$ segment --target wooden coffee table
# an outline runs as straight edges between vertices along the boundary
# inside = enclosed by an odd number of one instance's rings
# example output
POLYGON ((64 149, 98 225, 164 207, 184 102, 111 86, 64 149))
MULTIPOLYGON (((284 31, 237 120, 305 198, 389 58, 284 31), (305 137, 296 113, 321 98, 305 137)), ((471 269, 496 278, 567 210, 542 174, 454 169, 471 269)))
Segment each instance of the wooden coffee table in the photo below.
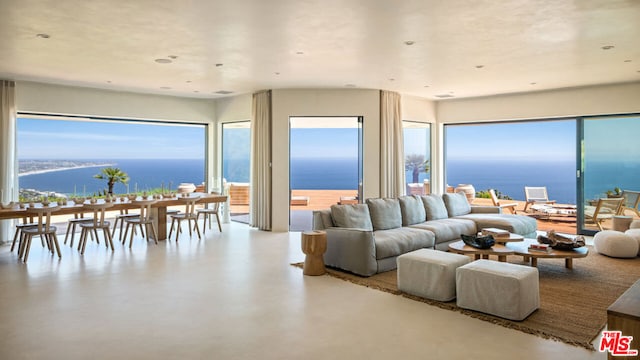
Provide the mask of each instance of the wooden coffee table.
POLYGON ((497 255, 499 262, 506 262, 506 256, 514 254, 514 251, 501 244, 494 244, 491 248, 485 249, 481 249, 475 248, 471 246, 466 245, 462 240, 449 244, 448 248, 450 252, 461 254, 473 254, 476 261, 482 257, 484 259, 488 259, 490 255, 497 255))
POLYGON ((573 269, 573 259, 586 257, 588 254, 588 248, 584 247, 576 248, 572 250, 557 250, 553 249, 549 252, 535 251, 529 251, 528 249, 529 245, 533 243, 537 244, 539 242, 534 239, 525 239, 524 241, 520 242, 507 243, 505 247, 511 250, 517 255, 522 255, 525 261, 529 261, 530 260, 531 266, 536 267, 538 258, 565 258, 565 267, 569 269, 573 269))

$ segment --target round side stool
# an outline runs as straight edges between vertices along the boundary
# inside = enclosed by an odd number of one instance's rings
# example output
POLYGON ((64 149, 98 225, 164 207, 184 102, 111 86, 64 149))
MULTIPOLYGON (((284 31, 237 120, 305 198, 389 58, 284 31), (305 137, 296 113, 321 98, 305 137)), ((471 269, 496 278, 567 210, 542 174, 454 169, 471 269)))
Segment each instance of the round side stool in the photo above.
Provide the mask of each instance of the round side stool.
POLYGON ((594 239, 594 245, 595 249, 598 253, 612 257, 621 258, 635 258, 638 254, 638 250, 639 246, 637 241, 632 237, 621 232, 610 230, 604 230, 595 234, 594 239))
POLYGON ((323 257, 327 247, 326 232, 324 231, 309 231, 307 232, 303 232, 301 236, 301 245, 303 253, 306 255, 303 268, 303 274, 313 276, 322 275, 326 273, 323 257))
POLYGON ((634 219, 630 216, 616 215, 615 217, 614 215, 612 222, 612 226, 613 230, 618 231, 624 232, 630 228, 630 225, 633 220, 634 219))
POLYGON ((635 239, 638 243, 639 247, 638 256, 640 256, 640 228, 635 228, 625 231, 625 235, 629 236, 635 239))

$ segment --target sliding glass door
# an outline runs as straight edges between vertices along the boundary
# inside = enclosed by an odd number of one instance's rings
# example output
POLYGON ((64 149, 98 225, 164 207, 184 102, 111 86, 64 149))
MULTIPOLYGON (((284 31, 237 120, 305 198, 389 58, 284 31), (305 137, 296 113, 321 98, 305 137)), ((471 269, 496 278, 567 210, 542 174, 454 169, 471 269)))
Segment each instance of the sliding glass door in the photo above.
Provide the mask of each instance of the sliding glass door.
POLYGON ((626 204, 624 197, 620 200, 624 204, 618 209, 616 201, 606 199, 616 199, 640 190, 640 142, 637 137, 640 132, 640 116, 614 116, 587 118, 581 119, 580 123, 581 149, 581 158, 579 162, 580 187, 579 200, 581 210, 579 218, 579 233, 590 234, 603 229, 612 229, 613 217, 623 215, 638 218, 637 213, 630 208, 635 204, 626 204))

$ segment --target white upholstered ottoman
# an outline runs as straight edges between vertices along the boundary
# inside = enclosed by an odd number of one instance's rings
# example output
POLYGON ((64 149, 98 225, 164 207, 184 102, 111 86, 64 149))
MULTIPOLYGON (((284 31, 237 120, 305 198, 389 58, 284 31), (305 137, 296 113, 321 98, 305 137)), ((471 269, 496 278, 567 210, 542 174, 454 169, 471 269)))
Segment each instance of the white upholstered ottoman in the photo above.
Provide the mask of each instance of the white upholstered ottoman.
POLYGON ((424 249, 420 249, 399 256, 397 259, 397 267, 398 289, 407 293, 418 296, 439 301, 448 301, 453 300, 456 296, 456 283, 455 285, 456 268, 468 263, 472 260, 464 255, 455 254, 436 250, 424 249))
POLYGON ((505 318, 518 321, 523 320, 534 311, 539 308, 539 279, 538 268, 488 260, 478 260, 460 267, 456 271, 457 305, 462 308, 478 311, 505 318))
POLYGON ((594 235, 594 248, 598 253, 612 257, 621 258, 634 258, 638 255, 639 249, 638 241, 633 237, 625 233, 611 230, 605 230, 599 232, 594 235))

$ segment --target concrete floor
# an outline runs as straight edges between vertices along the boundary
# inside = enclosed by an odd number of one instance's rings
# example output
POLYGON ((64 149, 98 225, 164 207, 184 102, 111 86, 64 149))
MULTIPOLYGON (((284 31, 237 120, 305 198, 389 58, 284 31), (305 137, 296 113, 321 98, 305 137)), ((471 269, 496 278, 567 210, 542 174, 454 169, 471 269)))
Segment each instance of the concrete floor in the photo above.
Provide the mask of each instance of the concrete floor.
POLYGON ((183 235, 179 241, 164 241, 157 245, 138 239, 131 250, 117 243, 115 252, 107 251, 103 244, 89 243, 84 256, 68 246, 62 246, 62 260, 53 257, 35 241, 28 264, 22 264, 6 245, 0 249, 0 359, 323 359, 604 359, 606 355, 516 331, 422 303, 325 276, 305 277, 300 269, 288 265, 305 259, 300 248, 300 233, 273 233, 257 231, 239 223, 224 224, 223 233, 208 231, 203 241, 183 235))

